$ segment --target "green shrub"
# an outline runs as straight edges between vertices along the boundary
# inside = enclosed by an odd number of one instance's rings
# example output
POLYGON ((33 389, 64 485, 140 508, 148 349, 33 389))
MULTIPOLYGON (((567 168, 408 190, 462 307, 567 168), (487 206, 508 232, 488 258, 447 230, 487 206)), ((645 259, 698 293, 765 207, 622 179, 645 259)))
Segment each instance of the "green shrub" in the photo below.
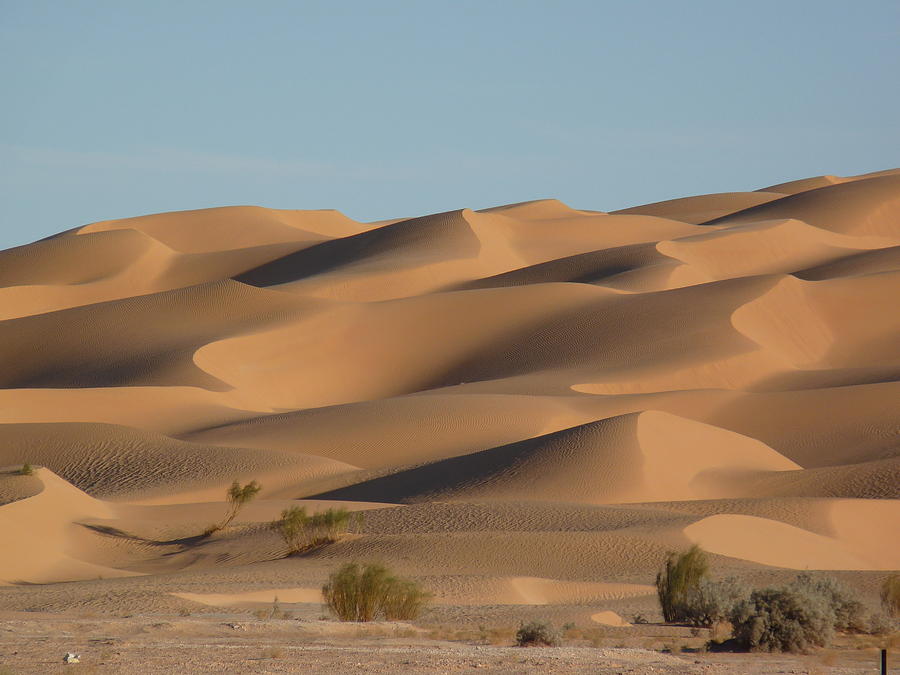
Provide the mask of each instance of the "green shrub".
POLYGON ((21 467, 18 472, 20 475, 29 476, 33 475, 34 471, 33 467, 30 463, 26 462, 21 467))
POLYGON ((893 573, 885 579, 882 585, 880 595, 883 608, 887 615, 891 617, 900 617, 900 573, 893 573))
POLYGON ((708 563, 706 554, 699 546, 695 545, 683 553, 670 552, 661 571, 657 574, 656 581, 657 592, 664 619, 668 623, 682 621, 686 619, 684 612, 686 597, 689 591, 696 590, 701 580, 708 575, 708 563))
POLYGON ((211 525, 203 532, 202 536, 207 537, 219 530, 222 530, 230 524, 243 506, 253 500, 261 490, 261 486, 257 481, 253 480, 249 483, 242 486, 238 481, 234 481, 226 492, 226 497, 228 504, 228 510, 224 519, 221 523, 211 525))
POLYGON ((521 647, 536 646, 544 646, 555 647, 560 645, 560 635, 550 623, 542 621, 532 621, 521 625, 516 634, 516 644, 521 647))
POLYGON ((308 516, 304 507, 293 506, 283 511, 280 520, 273 521, 272 525, 280 534, 288 547, 289 555, 298 553, 317 546, 335 542, 343 534, 347 532, 350 523, 351 515, 345 508, 334 509, 330 508, 324 512, 308 516))
POLYGON ((414 582, 393 577, 383 565, 369 564, 362 568, 356 563, 347 563, 331 575, 322 590, 324 600, 329 609, 342 621, 370 621, 380 617, 391 620, 416 618, 427 603, 429 596, 414 582))
POLYGON ((413 581, 393 578, 388 581, 388 587, 383 599, 383 611, 385 619, 390 621, 397 620, 411 620, 417 618, 430 599, 431 595, 422 590, 418 584, 413 581))
POLYGON ((730 618, 733 629, 733 635, 738 645, 751 651, 777 651, 804 652, 813 646, 828 646, 833 635, 834 615, 824 597, 807 594, 798 588, 787 587, 778 589, 764 589, 752 591, 749 599, 738 603, 732 610, 730 618))

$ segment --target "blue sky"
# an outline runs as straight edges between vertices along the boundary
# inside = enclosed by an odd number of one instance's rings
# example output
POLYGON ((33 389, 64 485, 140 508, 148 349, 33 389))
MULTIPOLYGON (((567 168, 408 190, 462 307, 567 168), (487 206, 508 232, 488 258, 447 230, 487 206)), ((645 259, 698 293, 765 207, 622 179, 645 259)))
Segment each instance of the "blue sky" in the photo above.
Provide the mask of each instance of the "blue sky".
POLYGON ((190 1, 0 0, 0 249, 94 221, 154 212, 235 204, 256 204, 277 208, 336 208, 362 221, 556 196, 576 208, 607 210, 690 194, 758 188, 779 181, 827 173, 846 175, 895 167, 900 158, 900 2, 886 1, 623 2, 548 0, 254 2, 190 1))

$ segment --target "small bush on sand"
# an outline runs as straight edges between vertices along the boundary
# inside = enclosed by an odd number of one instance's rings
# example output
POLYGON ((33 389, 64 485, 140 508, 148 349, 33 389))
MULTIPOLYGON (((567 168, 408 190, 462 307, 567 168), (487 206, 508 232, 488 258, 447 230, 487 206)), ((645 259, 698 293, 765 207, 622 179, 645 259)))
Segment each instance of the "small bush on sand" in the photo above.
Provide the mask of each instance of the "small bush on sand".
POLYGON ((804 652, 814 646, 824 647, 830 643, 834 628, 834 614, 825 598, 791 586, 778 589, 762 589, 753 591, 749 599, 738 603, 732 611, 730 616, 735 640, 740 647, 753 651, 775 651, 804 652))
POLYGON ((275 521, 271 524, 279 533, 287 545, 289 555, 296 554, 314 547, 335 542, 342 534, 346 533, 349 527, 351 515, 347 510, 342 508, 334 509, 330 508, 323 512, 311 516, 307 515, 305 508, 294 506, 282 511, 281 519, 275 521))
POLYGON ((532 621, 526 624, 522 624, 516 634, 516 645, 521 647, 540 646, 557 647, 560 643, 560 635, 550 623, 542 621, 532 621))
POLYGON ((22 466, 18 471, 19 475, 29 476, 33 475, 34 471, 33 467, 30 463, 26 462, 22 466))
POLYGON ((893 573, 885 579, 882 585, 880 595, 883 608, 886 614, 891 617, 900 617, 900 573, 893 573))
POLYGON ((383 600, 383 611, 385 619, 389 621, 400 620, 411 620, 417 618, 430 599, 430 594, 422 590, 418 584, 409 580, 391 578, 388 583, 388 587, 383 600))
POLYGON ((407 620, 416 618, 431 597, 414 582, 394 577, 383 565, 369 564, 362 567, 356 563, 347 563, 331 575, 322 590, 324 600, 329 609, 342 621, 370 621, 380 617, 390 620, 407 620))
POLYGON ((234 481, 227 491, 226 496, 228 504, 228 510, 224 519, 221 523, 209 526, 203 533, 203 536, 209 536, 215 532, 223 529, 229 525, 234 519, 243 506, 253 500, 261 490, 261 486, 257 481, 253 480, 249 483, 242 486, 238 481, 234 481))
POLYGON ((668 623, 686 620, 685 611, 686 598, 689 592, 695 591, 700 583, 708 574, 708 563, 706 554, 699 546, 695 545, 683 553, 670 552, 661 571, 657 574, 656 581, 657 592, 664 619, 668 623))

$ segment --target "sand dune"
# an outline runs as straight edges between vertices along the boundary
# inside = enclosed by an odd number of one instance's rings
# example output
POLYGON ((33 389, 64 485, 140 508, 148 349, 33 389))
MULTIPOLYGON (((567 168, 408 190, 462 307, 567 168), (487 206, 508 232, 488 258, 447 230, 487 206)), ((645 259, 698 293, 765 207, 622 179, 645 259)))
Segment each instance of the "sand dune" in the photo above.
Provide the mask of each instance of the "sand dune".
POLYGON ((17 585, 16 607, 116 606, 138 601, 142 609, 258 606, 278 595, 283 602, 314 603, 326 574, 343 560, 379 560, 420 580, 447 611, 479 611, 499 605, 577 607, 593 622, 621 627, 624 607, 651 608, 653 576, 667 551, 698 542, 711 552, 715 572, 766 581, 799 569, 836 570, 864 590, 900 562, 895 533, 900 527, 900 312, 900 170, 849 177, 824 176, 781 183, 756 191, 693 196, 609 212, 576 209, 553 199, 360 224, 335 211, 283 211, 253 207, 226 207, 102 221, 0 254, 0 537, 16 543, 16 555, 0 554, 0 584, 17 585), (359 532, 302 556, 285 558, 285 546, 269 522, 297 503, 315 511, 338 505, 366 513, 359 532), (197 535, 223 515, 228 484, 259 480, 264 489, 228 528, 206 538, 197 535), (39 468, 29 477, 16 471, 26 461, 39 468))
POLYGON ((650 411, 604 420, 501 447, 457 457, 377 478, 326 494, 320 498, 394 502, 429 500, 456 500, 477 501, 507 499, 519 501, 529 499, 600 504, 609 503, 708 498, 718 497, 723 474, 729 482, 760 471, 793 471, 800 467, 757 441, 662 412, 650 411))

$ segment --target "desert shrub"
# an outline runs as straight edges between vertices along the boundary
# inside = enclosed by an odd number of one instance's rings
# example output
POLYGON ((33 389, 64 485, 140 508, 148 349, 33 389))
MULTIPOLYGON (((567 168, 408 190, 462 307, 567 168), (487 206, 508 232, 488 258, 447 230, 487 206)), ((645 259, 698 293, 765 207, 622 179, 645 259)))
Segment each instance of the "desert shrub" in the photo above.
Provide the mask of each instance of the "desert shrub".
POLYGON ((669 623, 685 620, 684 611, 686 597, 689 591, 696 590, 701 580, 708 575, 708 563, 706 554, 699 546, 695 545, 683 553, 669 552, 663 568, 657 575, 656 580, 657 593, 665 621, 669 623))
POLYGON ((552 647, 559 646, 560 642, 560 635, 550 623, 542 621, 532 621, 521 625, 516 634, 516 644, 521 647, 536 646, 547 646, 552 647))
POLYGON ((26 462, 22 466, 18 471, 19 475, 29 476, 33 475, 34 469, 30 463, 26 462))
POLYGON ((826 599, 799 586, 790 586, 779 589, 762 589, 753 591, 749 599, 737 603, 730 614, 734 637, 738 645, 751 651, 777 651, 804 652, 813 646, 827 646, 832 638, 834 627, 834 613, 826 599))
POLYGON ((710 627, 716 624, 727 620, 733 607, 748 596, 747 590, 732 578, 721 581, 713 581, 701 576, 696 585, 687 588, 680 602, 676 603, 675 610, 676 619, 697 627, 710 627))
POLYGON ((280 534, 288 548, 288 555, 296 553, 308 548, 309 518, 304 507, 293 506, 282 511, 280 520, 273 521, 272 525, 280 534))
POLYGON ((895 622, 892 618, 881 612, 875 612, 870 615, 868 622, 868 633, 878 636, 883 635, 888 635, 896 629, 895 622))
POLYGON ((370 621, 378 617, 383 617, 390 620, 415 618, 427 603, 429 596, 414 582, 393 577, 383 565, 369 564, 361 568, 357 563, 347 563, 331 575, 322 590, 324 600, 329 609, 342 621, 370 621))
POLYGON ((832 577, 814 578, 807 574, 800 574, 790 586, 805 595, 821 597, 833 614, 833 627, 838 630, 864 632, 868 629, 867 613, 864 605, 854 596, 852 592, 832 577))
POLYGON ((305 508, 294 506, 282 511, 281 519, 275 521, 271 524, 280 534, 288 547, 289 555, 301 552, 320 545, 334 542, 343 534, 347 532, 350 522, 350 513, 344 508, 330 509, 308 517, 305 508))
POLYGON ((386 620, 411 620, 417 618, 430 599, 431 595, 422 590, 418 584, 410 580, 390 578, 383 600, 383 612, 386 620))
POLYGON ((327 543, 336 541, 340 535, 346 533, 350 524, 350 512, 343 508, 330 508, 325 511, 314 515, 310 519, 309 524, 312 529, 314 543, 327 543))
POLYGON ((209 536, 219 530, 223 529, 229 525, 237 515, 241 508, 257 496, 261 489, 261 485, 253 479, 250 483, 242 486, 238 481, 234 481, 226 492, 226 497, 228 504, 228 509, 225 518, 221 523, 211 525, 204 531, 202 536, 209 536))
POLYGON ((882 605, 886 614, 891 617, 900 617, 900 573, 893 573, 886 578, 882 585, 880 594, 882 605))

